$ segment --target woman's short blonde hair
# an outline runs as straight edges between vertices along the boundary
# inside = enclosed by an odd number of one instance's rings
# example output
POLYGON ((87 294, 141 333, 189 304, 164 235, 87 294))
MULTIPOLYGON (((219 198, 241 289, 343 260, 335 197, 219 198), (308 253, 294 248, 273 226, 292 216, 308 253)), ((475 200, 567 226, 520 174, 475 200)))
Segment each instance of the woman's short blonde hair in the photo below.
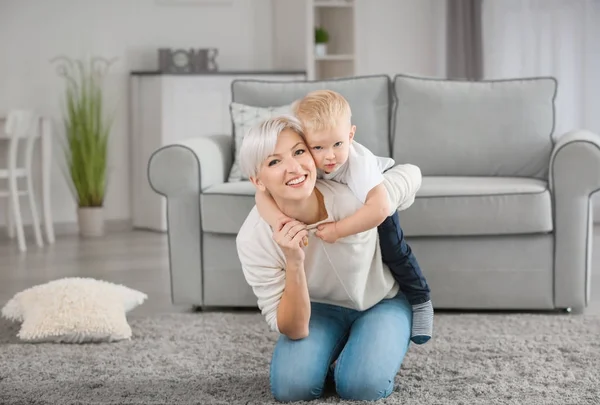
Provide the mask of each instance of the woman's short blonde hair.
POLYGON ((259 171, 266 158, 274 152, 279 134, 289 128, 304 138, 304 135, 300 121, 295 117, 291 115, 282 115, 265 120, 251 128, 244 137, 239 152, 239 162, 241 171, 248 177, 257 177, 259 171))
POLYGON ((351 120, 351 109, 349 104, 345 98, 339 93, 331 90, 317 90, 309 93, 304 97, 293 105, 294 114, 298 117, 306 131, 316 131, 332 129, 339 125, 339 120, 344 119, 351 120))

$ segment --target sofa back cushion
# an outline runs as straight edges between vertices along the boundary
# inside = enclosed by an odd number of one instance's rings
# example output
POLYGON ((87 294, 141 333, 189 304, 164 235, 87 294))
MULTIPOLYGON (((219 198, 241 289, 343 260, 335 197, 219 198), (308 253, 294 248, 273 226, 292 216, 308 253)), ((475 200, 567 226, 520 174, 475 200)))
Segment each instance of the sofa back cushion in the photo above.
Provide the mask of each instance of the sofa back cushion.
POLYGON ((259 107, 277 107, 292 103, 311 91, 319 89, 328 89, 339 92, 346 98, 352 108, 352 121, 357 127, 355 139, 375 154, 381 156, 390 156, 390 139, 391 127, 390 122, 391 100, 390 89, 391 81, 387 75, 333 79, 317 81, 283 81, 279 82, 244 79, 235 80, 232 84, 232 101, 241 104, 259 107))
POLYGON ((552 134, 554 130, 555 102, 557 83, 554 78, 534 78, 473 82, 420 78, 398 75, 392 81, 397 104, 394 115, 394 133, 392 137, 393 158, 399 163, 411 163, 420 167, 424 175, 445 176, 509 176, 546 178, 552 146, 552 134))
POLYGON ((245 181, 249 180, 248 176, 242 172, 240 164, 240 151, 243 138, 251 128, 270 118, 286 114, 292 114, 292 104, 274 107, 263 107, 249 106, 231 101, 230 106, 230 113, 233 125, 234 145, 235 154, 232 166, 228 178, 228 182, 232 182, 245 181))

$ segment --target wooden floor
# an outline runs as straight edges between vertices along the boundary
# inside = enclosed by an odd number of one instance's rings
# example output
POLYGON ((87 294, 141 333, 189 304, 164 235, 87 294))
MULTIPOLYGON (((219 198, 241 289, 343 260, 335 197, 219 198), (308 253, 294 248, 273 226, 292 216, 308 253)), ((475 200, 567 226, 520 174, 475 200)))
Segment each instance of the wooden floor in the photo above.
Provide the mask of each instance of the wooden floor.
MULTIPOLYGON (((92 277, 123 284, 146 293, 149 298, 135 313, 146 314, 188 311, 190 308, 171 305, 167 239, 165 234, 150 232, 137 231, 111 233, 102 239, 81 239, 77 236, 58 236, 55 245, 38 248, 32 244, 26 253, 20 253, 17 248, 16 240, 10 240, 0 235, 0 308, 16 293, 29 287, 62 277, 92 277)), ((600 313, 600 226, 595 229, 591 298, 591 303, 586 313, 600 313)))
POLYGON ((0 240, 0 305, 4 305, 15 293, 37 284, 64 277, 91 277, 125 285, 148 294, 148 300, 135 311, 139 313, 152 313, 178 311, 188 309, 175 307, 171 304, 167 238, 165 234, 150 232, 113 232, 100 239, 81 239, 77 236, 58 236, 55 244, 39 248, 32 243, 25 254, 19 252, 15 241, 7 239, 3 236, 0 240))

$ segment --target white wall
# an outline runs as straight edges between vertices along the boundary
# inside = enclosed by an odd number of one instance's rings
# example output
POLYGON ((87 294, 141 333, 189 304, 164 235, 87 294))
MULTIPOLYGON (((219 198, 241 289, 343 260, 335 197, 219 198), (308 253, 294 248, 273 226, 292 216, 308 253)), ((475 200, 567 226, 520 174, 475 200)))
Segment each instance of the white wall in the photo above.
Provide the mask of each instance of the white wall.
MULTIPOLYGON (((446 2, 442 0, 356 0, 356 75, 387 74, 392 76, 398 73, 444 77, 446 72, 445 59, 446 2)), ((274 42, 273 62, 276 67, 288 69, 303 69, 306 62, 305 50, 307 38, 304 34, 306 9, 301 0, 273 0, 277 6, 274 15, 274 31, 280 33, 286 30, 286 35, 278 35, 274 42), (293 19, 285 18, 290 15, 299 16, 293 19)))
POLYGON ((392 76, 399 73, 430 76, 445 76, 445 23, 446 1, 435 0, 357 0, 356 37, 357 54, 356 71, 358 75, 377 74, 383 73, 392 76))
MULTIPOLYGON (((157 47, 216 47, 221 52, 217 60, 221 69, 269 69, 273 66, 304 69, 303 39, 298 37, 298 47, 288 46, 295 41, 285 40, 289 54, 272 54, 278 42, 272 35, 274 25, 288 25, 296 35, 304 28, 294 24, 293 14, 273 19, 272 4, 285 0, 230 0, 226 5, 164 6, 170 0, 0 0, 0 113, 16 106, 38 108, 41 112, 60 118, 60 100, 63 84, 48 61, 59 53, 79 58, 91 54, 120 58, 108 82, 108 97, 118 101, 116 119, 110 151, 111 168, 106 205, 107 219, 130 219, 129 150, 127 124, 127 81, 130 70, 155 69, 157 65, 157 47)), ((425 75, 443 75, 445 70, 443 47, 445 1, 439 0, 357 0, 357 74, 406 73, 425 75)), ((75 205, 59 169, 56 165, 52 178, 54 218, 57 223, 76 221, 75 205)), ((25 220, 29 223, 29 215, 26 209, 25 220)), ((0 213, 0 225, 5 222, 0 213)))
MULTIPOLYGON (((157 69, 157 47, 216 47, 221 52, 217 59, 220 69, 267 69, 271 67, 271 0, 231 0, 229 5, 175 6, 160 5, 159 0, 0 0, 0 113, 17 106, 33 107, 60 120, 60 99, 63 86, 49 60, 60 53, 74 57, 84 57, 89 54, 120 58, 108 81, 109 97, 118 101, 116 120, 110 148, 111 168, 106 204, 107 219, 130 219, 128 163, 127 84, 129 70, 157 69)), ((72 222, 76 221, 75 206, 59 168, 55 166, 52 180, 54 217, 56 223, 72 222)), ((0 213, 0 224, 6 222, 0 213)), ((30 221, 25 208, 26 222, 30 221)))

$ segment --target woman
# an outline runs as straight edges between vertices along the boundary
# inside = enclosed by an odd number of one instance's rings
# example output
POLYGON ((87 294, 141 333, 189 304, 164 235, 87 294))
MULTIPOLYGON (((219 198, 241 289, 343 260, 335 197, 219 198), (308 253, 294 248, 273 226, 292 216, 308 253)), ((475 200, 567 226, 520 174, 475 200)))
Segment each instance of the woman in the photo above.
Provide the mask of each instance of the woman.
MULTIPOLYGON (((284 116, 268 120, 250 131, 244 139, 240 152, 240 166, 257 188, 270 193, 283 213, 296 220, 283 219, 276 229, 271 229, 254 207, 239 231, 236 242, 245 277, 258 299, 258 305, 271 329, 281 333, 273 354, 270 373, 271 390, 276 399, 284 402, 316 399, 321 396, 328 372, 332 372, 338 394, 346 400, 374 400, 386 397, 393 391, 395 378, 408 347, 411 327, 411 308, 381 258, 376 228, 329 244, 314 236, 313 232, 319 224, 348 216, 361 206, 347 186, 332 181, 318 180, 315 165, 303 138, 300 124, 294 117, 284 116)), ((413 199, 421 180, 420 170, 412 165, 395 166, 384 174, 391 207, 397 207, 413 199)))

